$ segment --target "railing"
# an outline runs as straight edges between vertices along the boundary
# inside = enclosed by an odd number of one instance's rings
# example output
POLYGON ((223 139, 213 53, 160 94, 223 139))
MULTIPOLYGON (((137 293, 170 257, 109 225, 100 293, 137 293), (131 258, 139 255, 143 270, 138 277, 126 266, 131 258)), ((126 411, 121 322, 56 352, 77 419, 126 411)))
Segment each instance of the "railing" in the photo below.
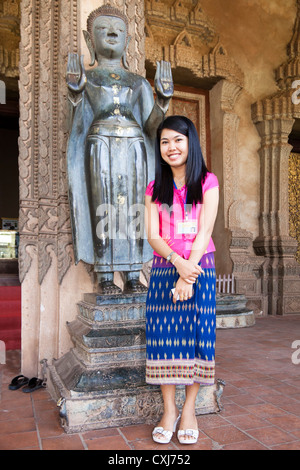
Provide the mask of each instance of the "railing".
POLYGON ((226 275, 224 274, 223 276, 219 275, 216 279, 216 289, 217 293, 226 294, 224 293, 230 294, 234 294, 235 292, 235 279, 233 274, 230 274, 226 275))

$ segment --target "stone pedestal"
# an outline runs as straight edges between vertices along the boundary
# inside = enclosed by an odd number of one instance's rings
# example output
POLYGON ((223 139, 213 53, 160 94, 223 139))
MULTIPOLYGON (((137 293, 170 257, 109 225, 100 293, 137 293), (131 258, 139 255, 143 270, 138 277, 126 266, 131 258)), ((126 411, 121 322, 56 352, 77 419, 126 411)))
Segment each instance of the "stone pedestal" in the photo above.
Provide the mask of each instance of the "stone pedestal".
POLYGON ((246 307, 248 300, 245 295, 239 294, 217 294, 217 310, 216 319, 217 329, 240 328, 253 326, 255 323, 255 316, 254 311, 246 307))
MULTIPOLYGON (((77 432, 108 427, 138 424, 147 422, 156 423, 163 409, 160 387, 147 385, 145 381, 145 308, 146 294, 131 295, 127 294, 111 295, 85 294, 83 301, 78 303, 79 314, 76 320, 68 324, 68 329, 75 347, 62 357, 46 367, 48 388, 52 396, 58 403, 62 425, 66 432, 77 432)), ((217 413, 221 410, 220 399, 225 383, 219 379, 214 386, 201 387, 197 397, 196 408, 197 414, 217 413)), ((177 387, 177 402, 179 407, 184 403, 185 387, 177 387)))

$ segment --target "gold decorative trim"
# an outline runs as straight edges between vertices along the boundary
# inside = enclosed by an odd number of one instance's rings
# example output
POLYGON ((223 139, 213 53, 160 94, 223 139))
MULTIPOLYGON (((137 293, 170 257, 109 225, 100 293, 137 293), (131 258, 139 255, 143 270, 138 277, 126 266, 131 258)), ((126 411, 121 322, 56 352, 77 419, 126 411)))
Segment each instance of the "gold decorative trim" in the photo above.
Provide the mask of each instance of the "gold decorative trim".
POLYGON ((298 248, 295 256, 298 263, 300 263, 300 217, 299 213, 300 201, 300 153, 291 153, 289 159, 289 220, 290 236, 294 238, 298 241, 298 248))

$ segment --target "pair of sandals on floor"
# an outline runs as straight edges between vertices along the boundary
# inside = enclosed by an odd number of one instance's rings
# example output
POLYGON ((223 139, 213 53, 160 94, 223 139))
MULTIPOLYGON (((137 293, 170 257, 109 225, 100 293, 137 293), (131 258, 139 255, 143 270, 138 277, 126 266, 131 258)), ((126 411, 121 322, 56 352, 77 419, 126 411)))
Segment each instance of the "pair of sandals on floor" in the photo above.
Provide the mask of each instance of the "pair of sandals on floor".
MULTIPOLYGON (((152 433, 152 437, 155 442, 162 444, 168 444, 171 440, 173 435, 176 430, 177 424, 181 417, 180 413, 174 424, 173 431, 166 430, 162 427, 155 427, 152 433), (159 434, 159 437, 155 436, 159 434)), ((178 430, 177 435, 178 441, 179 439, 180 444, 193 444, 197 442, 199 434, 199 431, 194 429, 187 429, 185 430, 178 430)))
POLYGON ((11 382, 8 388, 11 390, 17 390, 21 388, 22 388, 22 392, 26 393, 30 393, 38 389, 47 387, 45 381, 36 377, 34 377, 30 379, 26 377, 23 375, 17 375, 19 376, 14 377, 11 382))

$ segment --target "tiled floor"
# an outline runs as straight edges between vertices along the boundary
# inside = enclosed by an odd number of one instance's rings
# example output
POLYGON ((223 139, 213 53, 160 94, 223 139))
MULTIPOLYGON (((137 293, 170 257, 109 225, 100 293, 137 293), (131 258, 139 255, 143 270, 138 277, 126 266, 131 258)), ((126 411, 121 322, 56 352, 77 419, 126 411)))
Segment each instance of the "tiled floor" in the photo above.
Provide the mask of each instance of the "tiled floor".
MULTIPOLYGON (((197 445, 188 446, 189 449, 222 450, 256 450, 263 449, 300 450, 300 365, 292 362, 300 362, 300 316, 258 318, 254 327, 235 330, 217 330, 217 378, 225 379, 226 385, 222 400, 225 409, 219 414, 198 417, 200 435, 197 445), (296 349, 291 346, 298 339, 299 343, 296 349)), ((38 390, 30 394, 8 390, 8 385, 13 377, 19 373, 19 351, 12 351, 7 354, 6 365, 1 366, 2 384, 0 408, 0 449, 19 449, 66 450, 79 449, 93 450, 97 449, 116 450, 145 450, 149 449, 170 450, 182 449, 187 450, 187 446, 181 446, 175 435, 169 445, 155 444, 151 438, 152 427, 148 425, 129 426, 122 428, 111 428, 69 435, 64 433, 59 422, 58 409, 49 396, 47 389, 38 390)))

